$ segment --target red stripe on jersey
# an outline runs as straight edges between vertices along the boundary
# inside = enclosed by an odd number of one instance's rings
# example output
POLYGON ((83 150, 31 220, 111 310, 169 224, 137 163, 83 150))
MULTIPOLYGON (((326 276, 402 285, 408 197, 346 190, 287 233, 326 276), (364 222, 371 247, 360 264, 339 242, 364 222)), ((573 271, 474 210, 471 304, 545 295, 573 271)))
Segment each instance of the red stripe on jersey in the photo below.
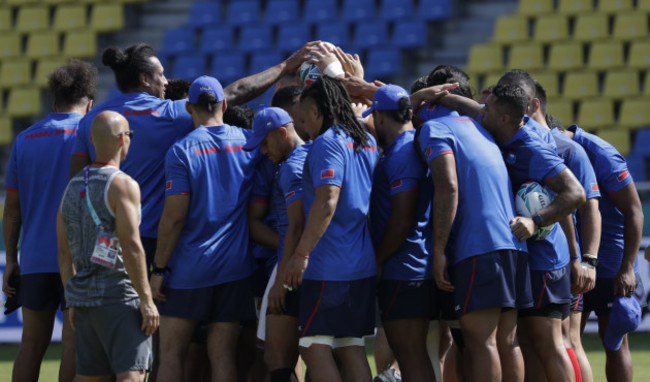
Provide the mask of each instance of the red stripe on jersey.
POLYGON ((4 188, 9 191, 18 192, 18 188, 6 187, 4 188))
POLYGON ((320 177, 322 179, 330 178, 334 178, 334 169, 328 169, 323 171, 322 170, 320 177))
POLYGON ((391 185, 391 188, 397 188, 401 186, 403 185, 401 184, 403 184, 401 179, 399 180, 398 180, 391 185))
POLYGON ((90 154, 77 152, 73 155, 85 157, 89 157, 89 155, 90 154))
POLYGON ((625 168, 623 171, 622 169, 621 175, 618 177, 617 178, 618 182, 620 182, 627 178, 629 175, 628 171, 625 168))

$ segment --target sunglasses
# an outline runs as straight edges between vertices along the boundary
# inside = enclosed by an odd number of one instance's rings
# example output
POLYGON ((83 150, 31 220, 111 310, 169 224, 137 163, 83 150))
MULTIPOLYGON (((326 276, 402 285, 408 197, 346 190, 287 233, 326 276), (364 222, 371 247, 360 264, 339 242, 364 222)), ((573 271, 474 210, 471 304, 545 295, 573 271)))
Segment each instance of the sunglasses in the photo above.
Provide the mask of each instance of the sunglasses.
POLYGON ((132 138, 134 131, 130 130, 126 130, 128 131, 123 131, 117 134, 117 137, 120 137, 121 135, 125 135, 129 137, 130 138, 132 138))

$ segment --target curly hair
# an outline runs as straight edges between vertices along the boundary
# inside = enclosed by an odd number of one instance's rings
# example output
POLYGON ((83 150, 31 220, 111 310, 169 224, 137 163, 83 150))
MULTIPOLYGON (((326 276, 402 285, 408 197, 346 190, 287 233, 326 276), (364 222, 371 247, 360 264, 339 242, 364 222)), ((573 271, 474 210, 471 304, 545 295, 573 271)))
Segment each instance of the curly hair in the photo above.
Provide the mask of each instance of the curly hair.
POLYGON ((54 103, 56 107, 61 107, 75 105, 86 99, 91 100, 95 99, 96 88, 98 80, 98 71, 95 66, 86 62, 76 59, 71 59, 69 63, 58 67, 49 75, 48 84, 49 89, 54 99, 54 103))
POLYGON ((514 121, 521 121, 525 114, 530 99, 524 90, 520 86, 514 85, 498 85, 492 90, 492 94, 497 98, 495 104, 514 121))
POLYGON ((188 97, 189 89, 191 85, 189 81, 182 79, 168 79, 168 83, 165 89, 165 99, 172 100, 180 100, 188 97))
POLYGON ((450 90, 449 93, 472 99, 473 97, 472 90, 469 83, 470 78, 468 74, 456 67, 451 65, 439 65, 431 71, 427 79, 427 85, 430 86, 445 84, 459 83, 458 88, 450 90))
POLYGON ((252 127, 253 120, 255 116, 255 111, 251 108, 247 106, 238 106, 228 107, 223 115, 223 122, 226 124, 239 127, 246 129, 251 129, 252 127))
POLYGON ((140 86, 140 73, 144 73, 151 76, 155 73, 156 66, 150 61, 151 57, 156 57, 156 53, 152 47, 144 43, 138 43, 130 46, 124 51, 117 47, 110 47, 105 49, 102 54, 102 63, 106 66, 108 66, 114 71, 117 84, 120 91, 127 92, 140 86))

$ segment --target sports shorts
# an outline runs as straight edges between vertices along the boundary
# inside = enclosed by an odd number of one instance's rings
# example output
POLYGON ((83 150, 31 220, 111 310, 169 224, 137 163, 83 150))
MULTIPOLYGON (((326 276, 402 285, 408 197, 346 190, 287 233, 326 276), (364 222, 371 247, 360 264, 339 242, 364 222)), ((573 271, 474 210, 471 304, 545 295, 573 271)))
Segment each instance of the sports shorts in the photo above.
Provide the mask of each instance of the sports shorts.
POLYGON ((528 309, 520 310, 519 317, 537 316, 563 319, 567 317, 569 313, 569 307, 572 298, 571 293, 570 264, 564 267, 553 271, 530 270, 534 306, 528 309))
POLYGON ((62 310, 66 309, 64 290, 59 273, 36 273, 20 275, 20 284, 17 294, 19 304, 31 310, 38 311, 50 311, 57 310, 60 306, 62 310))
POLYGON ((416 319, 420 318, 430 320, 434 319, 435 309, 435 297, 436 291, 433 278, 428 280, 380 280, 378 287, 377 294, 379 309, 379 313, 382 321, 386 321, 402 319, 416 319))
MULTIPOLYGON (((614 294, 614 278, 598 278, 597 276, 594 289, 585 294, 584 295, 584 311, 589 312, 594 311, 597 316, 608 315, 611 309, 612 304, 616 296, 614 294)), ((639 274, 635 272, 636 284, 634 296, 642 308, 648 305, 644 298, 645 294, 645 288, 639 274)))

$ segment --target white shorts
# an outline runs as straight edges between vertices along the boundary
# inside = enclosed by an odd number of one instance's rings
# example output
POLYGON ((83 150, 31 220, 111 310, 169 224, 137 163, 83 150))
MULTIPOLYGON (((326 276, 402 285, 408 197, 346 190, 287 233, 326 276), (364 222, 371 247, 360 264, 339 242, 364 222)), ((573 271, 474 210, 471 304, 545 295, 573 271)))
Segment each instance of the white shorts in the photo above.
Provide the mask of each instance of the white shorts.
POLYGON ((273 269, 268 282, 263 296, 262 301, 260 308, 258 324, 257 333, 257 338, 261 340, 261 341, 265 341, 265 335, 266 313, 268 305, 268 296, 269 292, 275 281, 278 265, 276 264, 273 269))

